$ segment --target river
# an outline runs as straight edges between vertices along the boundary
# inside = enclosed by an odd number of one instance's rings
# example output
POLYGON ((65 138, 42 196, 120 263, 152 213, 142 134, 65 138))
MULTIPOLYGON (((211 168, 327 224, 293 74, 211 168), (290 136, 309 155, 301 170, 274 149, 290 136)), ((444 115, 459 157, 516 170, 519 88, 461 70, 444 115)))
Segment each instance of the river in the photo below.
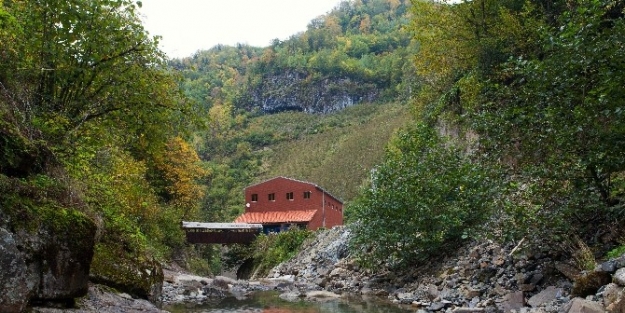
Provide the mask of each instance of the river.
POLYGON ((294 302, 290 302, 283 300, 278 297, 279 293, 273 292, 257 292, 242 300, 234 297, 226 297, 212 302, 199 305, 187 304, 179 304, 163 308, 173 313, 285 313, 391 313, 402 313, 414 311, 414 308, 384 302, 380 300, 366 300, 362 298, 344 298, 340 300, 335 300, 323 302, 308 302, 302 301, 294 302))

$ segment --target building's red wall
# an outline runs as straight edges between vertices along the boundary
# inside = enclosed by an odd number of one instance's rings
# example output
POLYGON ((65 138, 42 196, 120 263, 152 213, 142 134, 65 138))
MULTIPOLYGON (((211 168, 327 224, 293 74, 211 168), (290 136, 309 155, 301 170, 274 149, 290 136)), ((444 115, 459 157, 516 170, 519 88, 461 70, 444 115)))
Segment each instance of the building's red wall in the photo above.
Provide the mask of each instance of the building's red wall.
POLYGON ((313 184, 281 177, 278 177, 262 183, 248 187, 245 191, 246 212, 279 211, 300 210, 319 210, 308 226, 309 229, 316 229, 323 226, 323 220, 324 202, 325 204, 325 227, 329 228, 336 225, 342 225, 343 221, 342 214, 343 207, 341 202, 332 196, 318 188, 313 184), (275 193, 275 200, 271 201, 267 198, 270 193, 275 193), (288 200, 286 194, 293 191, 293 200, 288 200), (309 199, 304 199, 304 192, 311 192, 309 199), (258 201, 252 201, 252 194, 258 194, 258 201))
MULTIPOLYGON (((330 228, 334 226, 341 225, 343 224, 342 205, 337 206, 333 209, 326 205, 325 210, 325 227, 330 228)), ((320 208, 315 215, 311 221, 308 225, 308 229, 315 230, 319 228, 319 227, 323 227, 323 208, 320 208)))

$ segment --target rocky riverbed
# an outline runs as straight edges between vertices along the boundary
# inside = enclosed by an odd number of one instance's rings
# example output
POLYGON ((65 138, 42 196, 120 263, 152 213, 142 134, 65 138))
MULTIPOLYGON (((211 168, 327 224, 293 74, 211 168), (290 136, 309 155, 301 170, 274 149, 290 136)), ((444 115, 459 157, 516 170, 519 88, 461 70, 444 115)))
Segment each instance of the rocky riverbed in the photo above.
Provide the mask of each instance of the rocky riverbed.
POLYGON ((257 280, 236 280, 228 277, 218 276, 211 278, 198 276, 177 272, 165 271, 166 275, 166 280, 163 287, 163 291, 162 302, 165 306, 174 304, 185 303, 190 303, 201 304, 205 302, 229 296, 233 296, 242 300, 255 292, 264 291, 277 291, 281 293, 280 297, 285 300, 290 301, 308 300, 309 301, 317 301, 337 299, 341 298, 340 294, 324 290, 320 286, 304 281, 296 281, 294 276, 283 276, 279 278, 269 278, 257 280))
POLYGON ((305 243, 302 250, 295 258, 274 268, 268 278, 251 281, 235 280, 225 277, 205 278, 177 273, 167 272, 163 292, 163 303, 193 302, 200 303, 210 298, 231 295, 243 298, 256 291, 276 290, 281 292, 281 298, 292 301, 305 300, 335 300, 347 295, 372 296, 399 304, 409 304, 418 312, 510 312, 543 313, 548 312, 585 313, 604 312, 625 313, 625 255, 599 264, 591 271, 579 271, 570 260, 549 251, 528 251, 517 245, 499 245, 492 242, 471 243, 457 250, 455 254, 435 263, 401 272, 382 270, 374 271, 360 267, 349 255, 347 245, 350 234, 346 228, 339 227, 318 233, 313 239, 305 243))
MULTIPOLYGON (((315 237, 304 245, 303 250, 293 259, 274 268, 268 278, 253 280, 237 280, 221 276, 207 278, 173 270, 164 270, 165 279, 160 300, 163 306, 185 303, 199 304, 228 296, 232 296, 243 299, 258 291, 279 291, 282 299, 290 301, 335 301, 347 295, 374 297, 399 304, 412 306, 416 312, 456 312, 593 313, 597 312, 625 313, 625 255, 599 264, 591 271, 580 271, 568 261, 548 251, 516 251, 517 245, 499 245, 492 242, 472 243, 458 249, 456 254, 432 264, 400 272, 379 269, 374 271, 360 267, 349 255, 347 247, 350 232, 345 228, 339 227, 317 233, 315 237)), ((162 313, 166 312, 146 300, 134 299, 130 296, 99 285, 91 285, 87 296, 77 300, 77 309, 56 309, 52 303, 45 308, 34 308, 33 312, 48 313, 74 312, 79 313, 118 313, 125 312, 162 313)))
POLYGON ((431 264, 400 272, 385 270, 372 271, 360 267, 348 254, 347 244, 350 232, 345 227, 338 227, 319 234, 304 246, 303 250, 293 259, 278 266, 270 273, 270 277, 276 279, 288 277, 297 283, 311 284, 330 292, 339 293, 352 293, 385 297, 394 302, 413 305, 417 312, 564 312, 571 313, 612 312, 625 313, 625 255, 599 264, 591 271, 580 271, 566 258, 551 251, 519 249, 519 245, 499 245, 492 242, 471 243, 457 250, 455 254, 431 264))

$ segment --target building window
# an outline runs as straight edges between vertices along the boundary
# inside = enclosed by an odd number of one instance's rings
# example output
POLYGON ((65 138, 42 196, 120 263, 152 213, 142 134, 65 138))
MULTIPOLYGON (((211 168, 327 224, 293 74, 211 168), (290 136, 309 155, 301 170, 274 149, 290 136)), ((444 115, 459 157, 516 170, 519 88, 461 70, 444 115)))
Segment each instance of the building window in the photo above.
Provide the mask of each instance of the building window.
POLYGON ((258 194, 252 194, 251 197, 251 201, 253 202, 257 202, 258 200, 258 194))
POLYGON ((275 201, 275 193, 272 193, 268 194, 268 200, 271 201, 275 201))
POLYGON ((287 200, 293 200, 294 198, 293 192, 288 192, 290 193, 286 193, 286 196, 287 200))
POLYGON ((311 192, 309 191, 305 191, 303 194, 303 198, 306 199, 310 199, 311 195, 311 192))

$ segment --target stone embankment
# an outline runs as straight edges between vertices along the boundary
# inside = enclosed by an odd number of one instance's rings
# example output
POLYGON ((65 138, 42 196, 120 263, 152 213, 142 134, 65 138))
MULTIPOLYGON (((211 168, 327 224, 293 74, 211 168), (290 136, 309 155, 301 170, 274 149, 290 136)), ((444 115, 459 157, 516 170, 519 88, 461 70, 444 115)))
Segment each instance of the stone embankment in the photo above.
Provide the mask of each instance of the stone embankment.
POLYGON ((345 228, 339 227, 318 234, 316 238, 305 244, 304 249, 293 259, 274 268, 270 274, 273 279, 288 277, 298 284, 311 284, 321 289, 339 294, 350 293, 388 298, 392 302, 413 305, 418 312, 549 312, 584 313, 604 312, 625 313, 625 255, 598 265, 594 271, 581 272, 562 257, 548 251, 513 251, 516 247, 512 245, 502 246, 491 242, 473 243, 459 249, 456 254, 429 266, 424 266, 400 273, 388 271, 376 272, 362 268, 348 255, 347 244, 350 232, 345 228))

